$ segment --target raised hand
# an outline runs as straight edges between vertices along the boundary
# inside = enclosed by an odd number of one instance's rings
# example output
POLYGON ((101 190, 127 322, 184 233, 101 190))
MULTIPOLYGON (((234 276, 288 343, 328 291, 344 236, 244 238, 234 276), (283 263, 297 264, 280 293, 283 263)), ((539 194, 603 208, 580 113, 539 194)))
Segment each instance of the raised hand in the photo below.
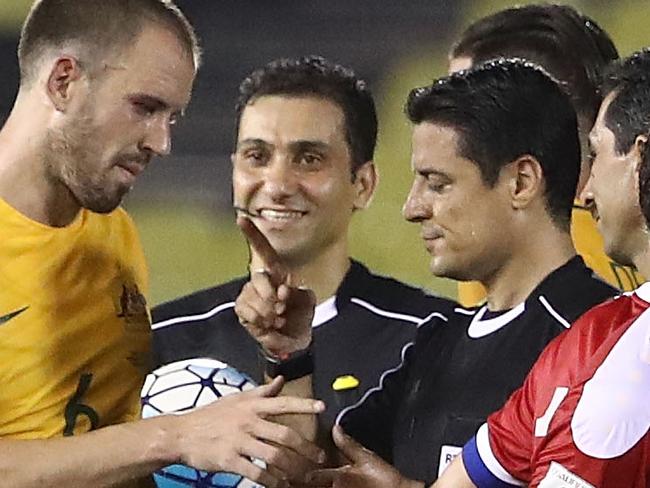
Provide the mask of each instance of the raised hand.
POLYGON ((246 392, 224 397, 218 401, 179 416, 169 416, 168 420, 172 426, 172 433, 177 439, 179 447, 178 462, 209 471, 229 471, 238 473, 269 488, 284 486, 287 480, 304 480, 304 475, 325 461, 325 454, 316 446, 288 427, 271 422, 274 416, 290 414, 303 414, 312 415, 323 411, 324 405, 319 401, 278 395, 283 385, 282 377, 278 377, 271 383, 246 392), (260 459, 267 463, 267 469, 263 469, 252 462, 251 458, 260 459))
POLYGON ((241 215, 237 220, 238 225, 248 240, 251 250, 262 264, 262 268, 251 270, 251 280, 245 285, 236 301, 235 310, 240 322, 268 353, 274 356, 282 356, 306 348, 311 341, 311 324, 316 303, 313 292, 295 285, 287 269, 269 242, 251 220, 241 215))

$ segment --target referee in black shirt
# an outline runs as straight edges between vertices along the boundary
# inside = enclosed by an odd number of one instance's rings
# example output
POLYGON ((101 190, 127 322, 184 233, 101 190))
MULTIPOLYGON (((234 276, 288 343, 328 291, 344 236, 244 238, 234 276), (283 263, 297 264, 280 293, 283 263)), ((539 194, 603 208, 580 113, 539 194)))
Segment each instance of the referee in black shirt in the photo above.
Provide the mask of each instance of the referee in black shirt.
MULTIPOLYGON (((367 206, 375 190, 377 174, 372 160, 376 142, 377 122, 374 103, 368 87, 348 69, 317 57, 276 61, 254 72, 241 83, 237 111, 237 135, 235 152, 232 157, 234 205, 240 213, 249 215, 276 250, 294 281, 313 290, 318 304, 313 321, 314 393, 326 402, 328 409, 320 418, 322 428, 329 432, 340 409, 357 402, 366 390, 377 383, 382 372, 400 361, 404 346, 413 340, 417 325, 436 311, 450 309, 450 302, 390 278, 376 275, 359 262, 350 259, 348 249, 348 229, 354 214, 367 206)), ((155 362, 159 366, 182 360, 204 357, 219 359, 263 383, 266 366, 273 365, 239 321, 234 312, 235 301, 249 275, 153 308, 155 362)), ((251 267, 253 273, 263 266, 253 253, 251 267)))
MULTIPOLYGON (((342 487, 354 476, 355 486, 399 486, 408 482, 399 475, 430 483, 491 412, 499 408, 511 392, 518 387, 545 345, 569 326, 581 313, 617 292, 594 275, 576 255, 570 236, 570 217, 579 171, 580 151, 575 113, 567 95, 541 68, 518 60, 494 61, 441 79, 430 86, 411 91, 406 108, 413 127, 412 164, 416 176, 404 209, 405 218, 421 225, 423 241, 431 257, 430 268, 435 275, 481 282, 487 289, 487 304, 473 309, 455 308, 451 313, 437 314, 419 327, 415 344, 405 349, 404 360, 383 372, 379 383, 356 404, 344 410, 338 419, 348 433, 385 460, 361 450, 339 432, 334 437, 348 459, 360 462, 336 471, 322 472, 318 476, 338 476, 342 487)), ((254 276, 237 300, 237 312, 268 350, 279 349, 288 363, 307 356, 310 332, 303 290, 293 287, 269 243, 252 227, 247 229, 249 240, 267 256, 266 273, 254 276), (273 315, 259 313, 272 302, 281 322, 270 328, 264 323, 273 315), (291 344, 307 350, 286 350, 291 344)), ((307 377, 296 377, 291 392, 309 396, 307 377)))

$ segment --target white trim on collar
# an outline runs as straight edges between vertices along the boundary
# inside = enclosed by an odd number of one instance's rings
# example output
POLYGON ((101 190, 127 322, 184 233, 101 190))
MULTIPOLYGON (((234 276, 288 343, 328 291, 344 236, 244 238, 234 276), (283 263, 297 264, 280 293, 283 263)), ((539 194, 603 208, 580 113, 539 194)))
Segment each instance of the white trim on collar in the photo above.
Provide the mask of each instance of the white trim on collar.
POLYGON ((482 320, 482 318, 487 311, 487 305, 482 306, 471 321, 467 331, 470 338, 476 339, 481 338, 495 332, 508 324, 520 315, 525 311, 525 302, 523 302, 510 310, 494 318, 482 320))
POLYGON ((315 307, 314 316, 312 322, 312 328, 317 327, 330 320, 338 315, 338 311, 336 307, 336 296, 333 296, 322 302, 315 307))
POLYGON ((646 302, 650 303, 650 282, 646 282, 642 284, 635 290, 635 292, 634 293, 640 298, 646 302))

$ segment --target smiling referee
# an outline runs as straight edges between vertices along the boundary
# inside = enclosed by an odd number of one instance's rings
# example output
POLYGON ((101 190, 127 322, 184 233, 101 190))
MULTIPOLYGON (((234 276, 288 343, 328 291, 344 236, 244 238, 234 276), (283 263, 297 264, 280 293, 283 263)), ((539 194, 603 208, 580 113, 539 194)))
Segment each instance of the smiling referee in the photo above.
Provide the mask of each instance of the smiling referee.
MULTIPOLYGON (((374 103, 367 86, 348 69, 317 57, 300 59, 276 61, 254 72, 241 83, 238 107, 238 134, 233 160, 234 205, 250 218, 270 242, 295 282, 314 290, 318 304, 312 321, 313 343, 309 358, 282 365, 263 352, 239 321, 234 311, 235 300, 250 277, 246 276, 159 306, 153 309, 154 349, 158 365, 191 358, 208 357, 220 359, 262 383, 266 374, 272 376, 282 373, 287 378, 313 371, 314 392, 329 407, 320 419, 322 429, 329 431, 338 412, 359 400, 366 390, 377 383, 382 372, 400 361, 403 348, 414 338, 417 324, 432 313, 451 310, 451 302, 427 294, 394 279, 373 274, 362 264, 349 258, 348 232, 352 217, 370 203, 377 181, 376 169, 372 161, 376 141, 377 123, 374 103)), ((251 269, 254 274, 262 268, 254 255, 251 269)))

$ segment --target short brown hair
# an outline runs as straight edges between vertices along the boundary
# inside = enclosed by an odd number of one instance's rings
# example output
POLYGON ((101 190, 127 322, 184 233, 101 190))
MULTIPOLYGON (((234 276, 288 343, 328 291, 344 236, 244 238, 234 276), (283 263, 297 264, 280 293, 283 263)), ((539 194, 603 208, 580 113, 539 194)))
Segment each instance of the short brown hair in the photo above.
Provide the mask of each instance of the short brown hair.
POLYGON ((125 47, 138 36, 146 22, 156 22, 172 30, 193 58, 196 70, 200 65, 201 51, 197 36, 191 24, 172 0, 36 0, 33 5, 22 29, 18 52, 21 80, 21 84, 27 84, 35 79, 38 60, 48 48, 63 47, 67 45, 78 45, 82 51, 80 62, 90 62, 102 57, 107 51, 125 47))
POLYGON ((597 88, 602 70, 611 62, 618 58, 618 52, 609 35, 593 20, 570 6, 550 4, 538 4, 506 9, 480 19, 466 29, 451 50, 451 57, 469 57, 475 65, 498 57, 521 58, 539 64, 564 85, 570 95, 576 111, 586 124, 587 131, 595 120, 601 101, 597 88))

